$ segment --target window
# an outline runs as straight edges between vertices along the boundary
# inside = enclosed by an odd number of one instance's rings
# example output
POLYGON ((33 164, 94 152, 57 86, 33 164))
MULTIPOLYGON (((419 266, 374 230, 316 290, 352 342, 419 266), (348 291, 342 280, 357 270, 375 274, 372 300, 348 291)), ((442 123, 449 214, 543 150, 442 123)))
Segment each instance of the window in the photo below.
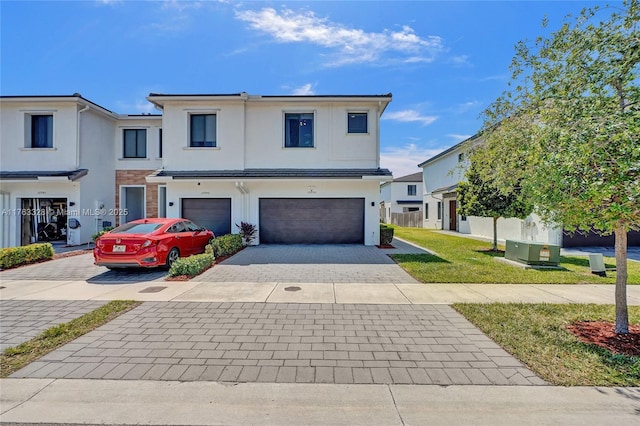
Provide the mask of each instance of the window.
POLYGON ((458 162, 460 163, 464 161, 465 157, 464 153, 459 153, 458 156, 458 162))
POLYGON ((289 148, 290 147, 314 147, 313 123, 314 119, 313 113, 285 113, 285 147, 289 148))
POLYGON ((123 150, 123 158, 146 158, 146 129, 124 129, 123 134, 124 145, 123 150))
POLYGON ((408 185, 407 190, 407 195, 410 196, 415 196, 417 193, 417 185, 408 185))
POLYGON ((31 135, 30 148, 53 148, 53 115, 31 115, 31 135))
POLYGON ((419 207, 404 207, 403 210, 403 212, 412 212, 419 211, 419 207))
POLYGON ((424 205, 424 210, 425 214, 424 219, 427 220, 429 219, 429 205, 430 204, 426 203, 424 205))
POLYGON ((217 139, 216 135, 217 131, 217 116, 214 114, 192 114, 190 117, 190 147, 217 147, 217 139))
POLYGON ((368 133, 368 113, 348 113, 348 133, 368 133))
POLYGON ((159 131, 158 150, 158 158, 162 158, 163 156, 163 139, 162 128, 160 128, 159 131))
POLYGON ((437 219, 440 220, 442 219, 442 202, 438 202, 437 205, 437 219))

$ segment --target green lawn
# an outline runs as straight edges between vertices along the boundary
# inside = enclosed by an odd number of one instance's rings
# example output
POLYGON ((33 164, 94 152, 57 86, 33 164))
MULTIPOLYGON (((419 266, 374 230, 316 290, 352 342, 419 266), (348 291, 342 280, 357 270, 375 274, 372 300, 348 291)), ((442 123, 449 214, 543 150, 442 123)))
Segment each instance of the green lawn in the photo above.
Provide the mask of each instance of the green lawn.
MULTIPOLYGON (((606 279, 590 273, 588 257, 582 256, 561 256, 560 266, 565 268, 565 271, 526 270, 496 261, 494 257, 499 256, 503 258, 503 254, 490 252, 491 243, 467 238, 448 235, 427 229, 394 227, 396 236, 428 249, 438 255, 392 255, 393 259, 403 268, 419 281, 427 283, 504 283, 527 284, 570 284, 587 283, 610 284, 615 283, 615 271, 608 271, 606 279)), ((640 284, 640 262, 627 261, 628 284, 640 284)), ((606 268, 615 268, 615 259, 605 257, 606 268)))
MULTIPOLYGON (((615 317, 615 309, 612 305, 542 304, 471 304, 459 303, 452 306, 508 352, 512 354, 544 380, 556 385, 571 386, 640 386, 640 358, 614 354, 607 350, 595 345, 582 343, 572 334, 564 329, 568 325, 579 320, 602 320, 613 321, 615 317)), ((640 307, 630 305, 629 310, 630 324, 640 323, 640 307)))

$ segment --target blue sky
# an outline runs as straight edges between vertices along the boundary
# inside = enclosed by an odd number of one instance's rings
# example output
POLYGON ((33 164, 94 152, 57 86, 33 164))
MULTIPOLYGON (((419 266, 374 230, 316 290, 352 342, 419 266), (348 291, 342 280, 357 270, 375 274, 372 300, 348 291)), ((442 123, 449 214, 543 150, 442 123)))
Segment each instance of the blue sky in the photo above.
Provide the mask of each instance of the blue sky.
POLYGON ((315 94, 393 94, 393 100, 383 116, 381 136, 381 166, 390 169, 396 177, 419 171, 417 164, 477 132, 481 126, 480 113, 505 89, 516 42, 534 39, 560 27, 568 13, 577 14, 582 7, 598 3, 579 1, 316 1, 264 1, 244 2, 222 1, 4 1, 0 1, 0 94, 5 95, 69 95, 75 92, 119 114, 156 112, 145 99, 149 92, 186 93, 315 94), (540 26, 545 14, 550 21, 548 30, 540 26))

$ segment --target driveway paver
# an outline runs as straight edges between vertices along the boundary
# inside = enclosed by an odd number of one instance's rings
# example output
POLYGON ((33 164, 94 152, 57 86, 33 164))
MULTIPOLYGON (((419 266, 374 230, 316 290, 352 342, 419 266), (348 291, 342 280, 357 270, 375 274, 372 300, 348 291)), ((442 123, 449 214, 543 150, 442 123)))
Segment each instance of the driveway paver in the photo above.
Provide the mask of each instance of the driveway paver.
POLYGON ((241 382, 303 383, 437 384, 441 385, 464 384, 534 385, 545 383, 451 308, 444 305, 402 305, 250 303, 153 302, 146 303, 14 373, 13 378, 75 378, 241 382))
POLYGON ((210 282, 250 282, 335 283, 417 283, 417 281, 395 263, 385 251, 374 246, 352 245, 260 245, 247 248, 199 276, 197 281, 210 282))
POLYGON ((27 300, 0 300, 0 352, 9 347, 16 346, 35 337, 47 328, 73 320, 107 303, 106 301, 101 302, 95 301, 49 301, 27 300))

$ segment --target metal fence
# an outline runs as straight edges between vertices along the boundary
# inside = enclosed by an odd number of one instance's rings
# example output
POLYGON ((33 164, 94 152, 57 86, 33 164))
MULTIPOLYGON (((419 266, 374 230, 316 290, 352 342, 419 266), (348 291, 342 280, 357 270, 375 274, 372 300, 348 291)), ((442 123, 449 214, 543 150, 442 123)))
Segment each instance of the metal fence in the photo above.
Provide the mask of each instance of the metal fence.
POLYGON ((422 217, 423 213, 422 211, 412 211, 414 212, 400 213, 391 213, 391 222, 392 224, 404 227, 412 227, 423 228, 423 221, 422 217))

